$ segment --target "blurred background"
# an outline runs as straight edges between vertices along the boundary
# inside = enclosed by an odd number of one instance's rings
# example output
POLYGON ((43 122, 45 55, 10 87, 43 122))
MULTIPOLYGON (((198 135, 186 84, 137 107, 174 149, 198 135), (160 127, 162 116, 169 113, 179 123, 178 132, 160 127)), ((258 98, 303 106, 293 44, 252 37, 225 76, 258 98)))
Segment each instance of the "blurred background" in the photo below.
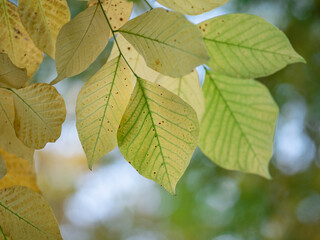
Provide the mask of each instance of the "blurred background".
MULTIPOLYGON (((45 149, 36 152, 36 166, 40 188, 54 210, 60 225, 64 240, 104 240, 108 239, 133 240, 258 240, 320 240, 320 53, 320 0, 231 0, 226 5, 203 15, 187 18, 195 24, 218 15, 237 12, 256 14, 266 19, 285 32, 297 52, 307 60, 308 64, 294 64, 271 76, 259 80, 267 86, 281 109, 275 138, 274 156, 270 165, 270 171, 273 179, 269 181, 257 176, 224 170, 215 165, 197 150, 185 174, 177 185, 177 196, 172 196, 156 184, 139 175, 122 157, 117 149, 107 155, 95 165, 92 172, 88 170, 85 156, 78 138, 75 125, 75 106, 77 94, 87 78, 93 75, 107 59, 113 43, 109 44, 94 64, 85 72, 75 77, 67 79, 55 85, 66 101, 68 113, 67 119, 63 126, 62 136, 56 143, 47 145, 45 149)), ((50 82, 56 75, 54 61, 46 56, 39 70, 31 81, 50 82)), ((67 0, 73 17, 86 7, 86 3, 78 0, 67 0)), ((139 0, 134 3, 133 17, 147 10, 147 5, 139 0)), ((152 0, 148 0, 155 7, 159 5, 152 0)))

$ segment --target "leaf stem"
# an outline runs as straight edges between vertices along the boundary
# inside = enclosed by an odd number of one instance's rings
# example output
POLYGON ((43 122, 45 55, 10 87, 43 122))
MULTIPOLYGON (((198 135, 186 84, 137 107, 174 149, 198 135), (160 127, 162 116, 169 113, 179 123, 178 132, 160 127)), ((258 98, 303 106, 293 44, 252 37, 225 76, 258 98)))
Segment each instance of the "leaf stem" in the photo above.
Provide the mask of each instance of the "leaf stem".
POLYGON ((120 56, 122 57, 128 66, 131 71, 138 80, 139 78, 139 77, 135 72, 128 62, 124 55, 123 54, 116 38, 115 34, 117 31, 118 30, 114 30, 113 31, 112 26, 104 10, 100 0, 98 0, 99 4, 101 8, 105 18, 112 33, 114 40, 119 51, 120 56))
POLYGON ((144 0, 151 10, 153 9, 153 8, 150 3, 146 0, 144 0))

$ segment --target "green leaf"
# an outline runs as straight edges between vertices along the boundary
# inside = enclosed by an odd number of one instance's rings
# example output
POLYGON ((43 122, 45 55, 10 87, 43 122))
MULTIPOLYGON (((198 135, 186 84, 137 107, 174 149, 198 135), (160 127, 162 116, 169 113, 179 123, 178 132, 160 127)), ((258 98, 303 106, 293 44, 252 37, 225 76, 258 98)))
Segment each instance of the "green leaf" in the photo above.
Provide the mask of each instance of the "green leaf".
POLYGON ((58 224, 55 218, 52 210, 42 196, 25 187, 19 186, 13 186, 13 187, 2 189, 0 191, 0 234, 7 236, 14 240, 16 239, 31 240, 41 239, 56 240, 62 239, 58 224))
POLYGON ((7 174, 7 170, 6 165, 4 161, 4 160, 0 154, 0 180, 7 174))
POLYGON ((0 88, 0 143, 0 147, 7 151, 27 160, 31 163, 33 162, 33 158, 34 150, 24 145, 21 140, 17 138, 14 127, 14 122, 15 116, 14 107, 13 94, 9 90, 0 88))
POLYGON ((143 14, 133 19, 128 22, 118 30, 136 49, 145 59, 146 62, 149 67, 165 75, 173 77, 180 77, 189 73, 197 66, 206 63, 208 60, 208 56, 200 33, 196 27, 185 18, 185 16, 179 13, 167 11, 161 8, 157 8, 143 14))
POLYGON ((22 69, 15 66, 11 61, 7 54, 1 53, 0 54, 0 87, 13 88, 20 88, 24 86, 28 80, 27 75, 26 69, 22 69))
POLYGON ((70 21, 70 14, 68 6, 66 0, 53 1, 51 0, 19 0, 18 9, 20 18, 22 23, 28 32, 30 36, 34 42, 37 46, 51 57, 54 58, 55 56, 56 39, 59 32, 63 25, 70 21))
POLYGON ((165 76, 161 75, 156 79, 155 83, 159 84, 163 87, 174 93, 191 106, 196 111, 199 121, 200 122, 204 113, 205 108, 204 97, 199 82, 199 78, 198 74, 195 69, 193 72, 185 76, 178 78, 172 78, 165 76))
POLYGON ((208 156, 215 163, 225 168, 232 170, 239 170, 245 172, 257 174, 269 178, 268 164, 272 155, 273 140, 278 112, 278 108, 266 87, 254 80, 248 79, 238 79, 232 78, 208 71, 203 88, 206 106, 206 110, 202 120, 201 127, 199 145, 204 154, 208 156))
POLYGON ((63 26, 57 38, 56 49, 56 67, 58 75, 56 79, 51 82, 51 84, 55 84, 67 77, 71 77, 76 75, 87 69, 91 63, 93 63, 106 46, 110 35, 110 30, 108 26, 102 10, 100 6, 96 5, 88 8, 79 14, 69 22, 63 26))
POLYGON ((27 146, 31 148, 38 149, 43 148, 47 142, 55 142, 59 137, 61 133, 61 128, 66 116, 66 110, 64 101, 62 97, 53 86, 43 83, 36 83, 20 89, 12 89, 15 109, 15 115, 14 126, 17 137, 27 146))
POLYGON ((242 78, 255 78, 270 75, 283 68, 289 64, 299 62, 306 62, 303 58, 295 52, 285 34, 277 28, 260 17, 248 14, 227 14, 206 21, 198 25, 203 34, 203 38, 207 47, 209 54, 211 58, 208 64, 213 70, 233 77, 242 78))
POLYGON ((136 85, 128 106, 121 121, 120 127, 118 131, 118 139, 119 149, 129 163, 142 175, 162 185, 168 191, 174 195, 177 182, 185 171, 189 163, 198 141, 199 127, 197 116, 193 109, 179 97, 157 84, 138 78, 136 85))
POLYGON ((157 0, 159 3, 169 8, 187 15, 197 15, 209 11, 222 5, 229 1, 230 0, 178 0, 157 0))
POLYGON ((119 56, 104 65, 82 88, 78 96, 76 108, 77 126, 80 140, 87 156, 89 167, 91 170, 93 162, 106 154, 117 146, 117 131, 123 114, 129 101, 133 89, 133 85, 131 77, 131 72, 122 58, 119 56))

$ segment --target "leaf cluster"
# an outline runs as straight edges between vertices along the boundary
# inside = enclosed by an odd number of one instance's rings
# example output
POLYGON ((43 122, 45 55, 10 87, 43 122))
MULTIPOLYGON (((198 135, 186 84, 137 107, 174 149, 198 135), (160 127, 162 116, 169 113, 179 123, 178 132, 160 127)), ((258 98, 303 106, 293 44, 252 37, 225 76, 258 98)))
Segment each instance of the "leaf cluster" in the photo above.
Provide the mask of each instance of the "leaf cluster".
POLYGON ((160 184, 171 194, 175 194, 176 184, 184 173, 197 146, 214 162, 224 168, 257 174, 269 178, 268 165, 272 152, 273 139, 278 109, 266 87, 253 79, 272 74, 289 64, 304 61, 294 50, 285 35, 278 29, 260 17, 247 14, 229 14, 210 19, 197 25, 188 21, 184 14, 195 15, 209 11, 224 4, 229 0, 179 1, 158 0, 157 2, 175 11, 154 8, 146 1, 151 10, 129 21, 134 3, 122 0, 89 0, 87 8, 71 20, 67 2, 63 0, 19 0, 18 7, 7 0, 0 0, 0 154, 0 216, 0 239, 61 239, 60 233, 51 210, 38 193, 32 165, 33 152, 58 139, 61 133, 61 127, 66 115, 64 100, 53 85, 66 78, 74 76, 86 70, 96 59, 110 40, 115 42, 108 62, 84 84, 78 96, 76 110, 78 134, 87 157, 90 170, 97 160, 118 146, 125 159, 142 175, 160 184), (50 84, 42 83, 31 84, 27 82, 41 63, 43 52, 55 59, 57 76, 50 84), (206 75, 202 89, 196 67, 203 65, 206 75), (26 232, 27 236, 20 237, 22 232, 26 232))

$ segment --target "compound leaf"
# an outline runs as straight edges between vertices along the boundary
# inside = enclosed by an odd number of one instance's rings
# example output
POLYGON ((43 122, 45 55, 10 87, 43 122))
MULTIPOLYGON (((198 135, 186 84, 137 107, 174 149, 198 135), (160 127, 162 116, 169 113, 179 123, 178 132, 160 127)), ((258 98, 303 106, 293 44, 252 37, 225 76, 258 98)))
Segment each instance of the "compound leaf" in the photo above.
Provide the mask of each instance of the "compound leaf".
POLYGON ((66 0, 19 0, 18 9, 20 18, 22 23, 32 39, 37 46, 43 51, 54 59, 55 55, 56 40, 59 32, 63 25, 67 23, 70 19, 70 14, 68 6, 66 0))
POLYGON ((290 63, 305 62, 303 58, 295 52, 285 34, 277 28, 260 17, 248 14, 227 14, 206 21, 198 25, 203 34, 203 38, 207 47, 209 54, 211 58, 208 64, 213 70, 233 77, 242 78, 255 78, 270 75, 281 69, 290 63))
POLYGON ((87 156, 89 167, 91 170, 93 162, 112 150, 117 146, 117 131, 123 114, 129 101, 133 89, 133 85, 130 71, 123 59, 119 56, 104 65, 82 88, 78 96, 76 108, 77 122, 77 128, 82 145, 87 156))
POLYGON ((156 8, 137 17, 128 22, 118 30, 136 49, 144 58, 149 67, 165 75, 173 77, 180 77, 189 73, 197 66, 206 63, 209 58, 202 39, 201 34, 196 27, 185 18, 185 16, 180 13, 167 11, 161 8, 156 8))
POLYGON ((187 15, 197 15, 209 11, 222 5, 229 1, 230 0, 200 0, 202 1, 196 0, 157 0, 159 3, 169 8, 187 15))
POLYGON ((15 114, 14 110, 13 93, 8 90, 0 88, 0 143, 0 147, 1 147, 8 152, 15 154, 17 156, 25 159, 32 163, 33 159, 34 150, 25 146, 20 139, 18 139, 15 132, 14 125, 15 114))
POLYGON ((13 187, 2 189, 0 191, 0 233, 12 239, 18 239, 31 240, 40 239, 57 240, 62 239, 58 225, 51 208, 40 194, 34 192, 26 187, 20 186, 13 186, 13 187))
POLYGON ((41 51, 35 46, 33 42, 30 38, 27 32, 24 28, 19 17, 18 12, 17 6, 11 2, 7 0, 1 0, 0 3, 0 53, 7 53, 13 64, 20 68, 26 68, 29 79, 38 68, 42 61, 43 55, 41 51))
POLYGON ((205 98, 206 108, 201 125, 199 145, 200 149, 215 163, 225 168, 232 170, 239 170, 245 172, 257 174, 269 178, 268 165, 272 154, 273 140, 278 112, 278 108, 266 87, 256 81, 249 79, 237 79, 224 76, 216 73, 208 72, 205 81, 203 88, 205 98))
POLYGON ((43 148, 47 142, 53 142, 57 140, 61 133, 61 128, 66 116, 66 110, 64 101, 62 97, 53 86, 43 83, 36 83, 28 86, 24 88, 11 90, 14 94, 15 115, 14 126, 17 137, 27 146, 31 148, 38 149, 43 148))
POLYGON ((119 149, 129 163, 142 175, 162 185, 169 193, 174 194, 176 185, 186 169, 198 142, 199 126, 197 116, 193 109, 179 97, 157 84, 143 80, 138 78, 131 99, 122 119, 118 132, 118 139, 119 149))
POLYGON ((5 188, 11 187, 17 185, 24 186, 29 188, 36 192, 40 192, 40 191, 37 185, 36 176, 33 166, 26 160, 9 153, 0 148, 0 154, 4 160, 5 163, 7 168, 7 174, 0 181, 0 189, 5 188))
POLYGON ((76 75, 87 69, 91 63, 93 63, 106 46, 110 35, 110 30, 108 26, 102 10, 100 6, 96 5, 88 8, 79 14, 69 22, 63 26, 57 38, 56 49, 56 67, 58 75, 56 79, 51 82, 51 84, 55 84, 67 77, 71 77, 76 75))

